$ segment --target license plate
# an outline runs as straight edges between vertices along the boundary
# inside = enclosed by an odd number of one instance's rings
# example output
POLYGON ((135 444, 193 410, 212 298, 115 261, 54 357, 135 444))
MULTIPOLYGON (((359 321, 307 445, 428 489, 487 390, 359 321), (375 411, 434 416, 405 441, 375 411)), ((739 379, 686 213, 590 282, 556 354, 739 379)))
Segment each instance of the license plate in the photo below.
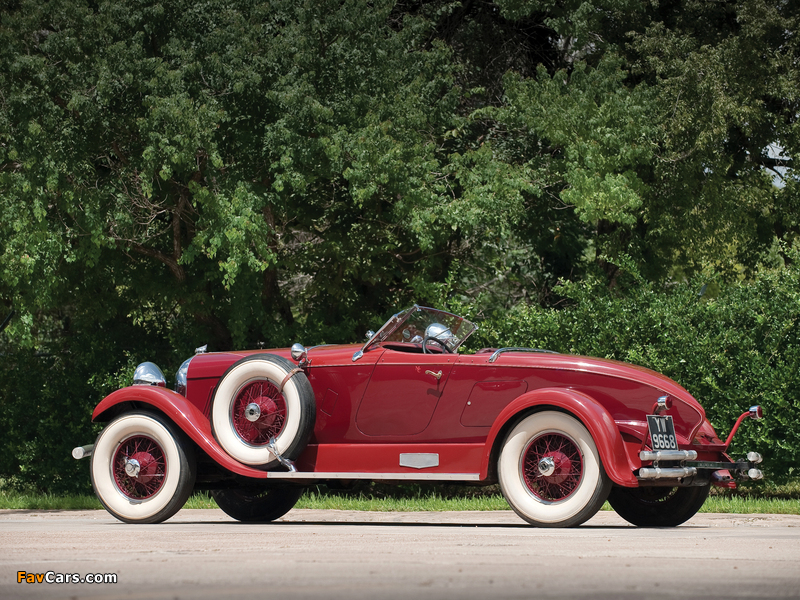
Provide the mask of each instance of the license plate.
POLYGON ((651 441, 651 447, 653 451, 664 450, 678 450, 677 440, 675 433, 673 420, 672 416, 652 415, 647 415, 648 425, 651 441))

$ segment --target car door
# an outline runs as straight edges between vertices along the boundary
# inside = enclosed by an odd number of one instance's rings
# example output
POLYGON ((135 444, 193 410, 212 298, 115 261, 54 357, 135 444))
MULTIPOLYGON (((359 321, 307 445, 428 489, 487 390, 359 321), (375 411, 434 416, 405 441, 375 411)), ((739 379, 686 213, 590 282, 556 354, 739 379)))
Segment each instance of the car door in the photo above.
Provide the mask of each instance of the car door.
POLYGON ((387 349, 378 362, 366 390, 356 416, 356 425, 363 434, 370 436, 412 436, 422 433, 430 422, 450 375, 456 356, 451 354, 418 354, 387 349))

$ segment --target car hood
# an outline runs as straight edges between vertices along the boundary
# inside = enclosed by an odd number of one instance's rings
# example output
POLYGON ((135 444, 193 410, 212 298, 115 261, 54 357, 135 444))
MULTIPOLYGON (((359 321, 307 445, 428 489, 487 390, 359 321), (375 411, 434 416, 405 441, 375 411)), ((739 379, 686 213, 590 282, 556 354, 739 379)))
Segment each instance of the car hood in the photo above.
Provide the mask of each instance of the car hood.
MULTIPOLYGON (((188 379, 193 379, 215 377, 221 377, 232 364, 244 357, 261 354, 271 354, 281 356, 293 362, 291 355, 290 348, 278 348, 278 349, 243 351, 217 352, 198 354, 192 358, 187 375, 188 379)), ((361 345, 328 345, 307 348, 311 367, 340 365, 352 363, 352 357, 356 350, 360 349, 361 345)))

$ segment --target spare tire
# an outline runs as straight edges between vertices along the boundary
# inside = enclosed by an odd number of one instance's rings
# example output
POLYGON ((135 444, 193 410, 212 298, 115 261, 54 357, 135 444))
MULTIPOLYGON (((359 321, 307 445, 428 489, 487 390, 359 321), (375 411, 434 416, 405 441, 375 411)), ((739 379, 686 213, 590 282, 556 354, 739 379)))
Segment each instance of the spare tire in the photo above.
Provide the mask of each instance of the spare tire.
POLYGON ((211 425, 215 438, 226 452, 241 463, 259 468, 268 469, 278 466, 280 462, 268 445, 273 438, 279 455, 287 460, 295 460, 305 448, 314 428, 316 412, 313 390, 305 374, 286 358, 270 354, 258 354, 243 358, 229 367, 220 379, 214 391, 211 403, 211 425))

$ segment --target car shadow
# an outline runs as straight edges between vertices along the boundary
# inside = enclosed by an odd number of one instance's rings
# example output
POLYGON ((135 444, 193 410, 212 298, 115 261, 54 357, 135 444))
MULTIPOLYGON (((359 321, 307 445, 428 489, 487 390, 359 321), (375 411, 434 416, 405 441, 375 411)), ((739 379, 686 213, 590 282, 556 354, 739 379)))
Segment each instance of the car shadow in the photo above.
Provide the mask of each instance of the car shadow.
MULTIPOLYGON (((461 522, 457 523, 449 522, 444 523, 430 522, 354 521, 255 521, 248 522, 230 521, 185 521, 173 522, 167 521, 166 524, 178 526, 185 525, 215 524, 239 527, 257 525, 263 525, 277 528, 303 526, 310 526, 317 527, 321 526, 334 527, 344 526, 357 527, 383 527, 424 528, 435 527, 455 529, 461 528, 482 529, 514 529, 534 531, 551 531, 576 529, 591 530, 614 530, 643 529, 627 524, 606 524, 600 525, 584 524, 577 527, 565 528, 545 528, 532 526, 522 522, 518 524, 508 523, 473 523, 461 522)), ((709 527, 703 526, 682 525, 681 529, 706 529, 709 527)), ((669 527, 659 528, 654 527, 646 529, 656 529, 675 530, 675 527, 669 527)))

